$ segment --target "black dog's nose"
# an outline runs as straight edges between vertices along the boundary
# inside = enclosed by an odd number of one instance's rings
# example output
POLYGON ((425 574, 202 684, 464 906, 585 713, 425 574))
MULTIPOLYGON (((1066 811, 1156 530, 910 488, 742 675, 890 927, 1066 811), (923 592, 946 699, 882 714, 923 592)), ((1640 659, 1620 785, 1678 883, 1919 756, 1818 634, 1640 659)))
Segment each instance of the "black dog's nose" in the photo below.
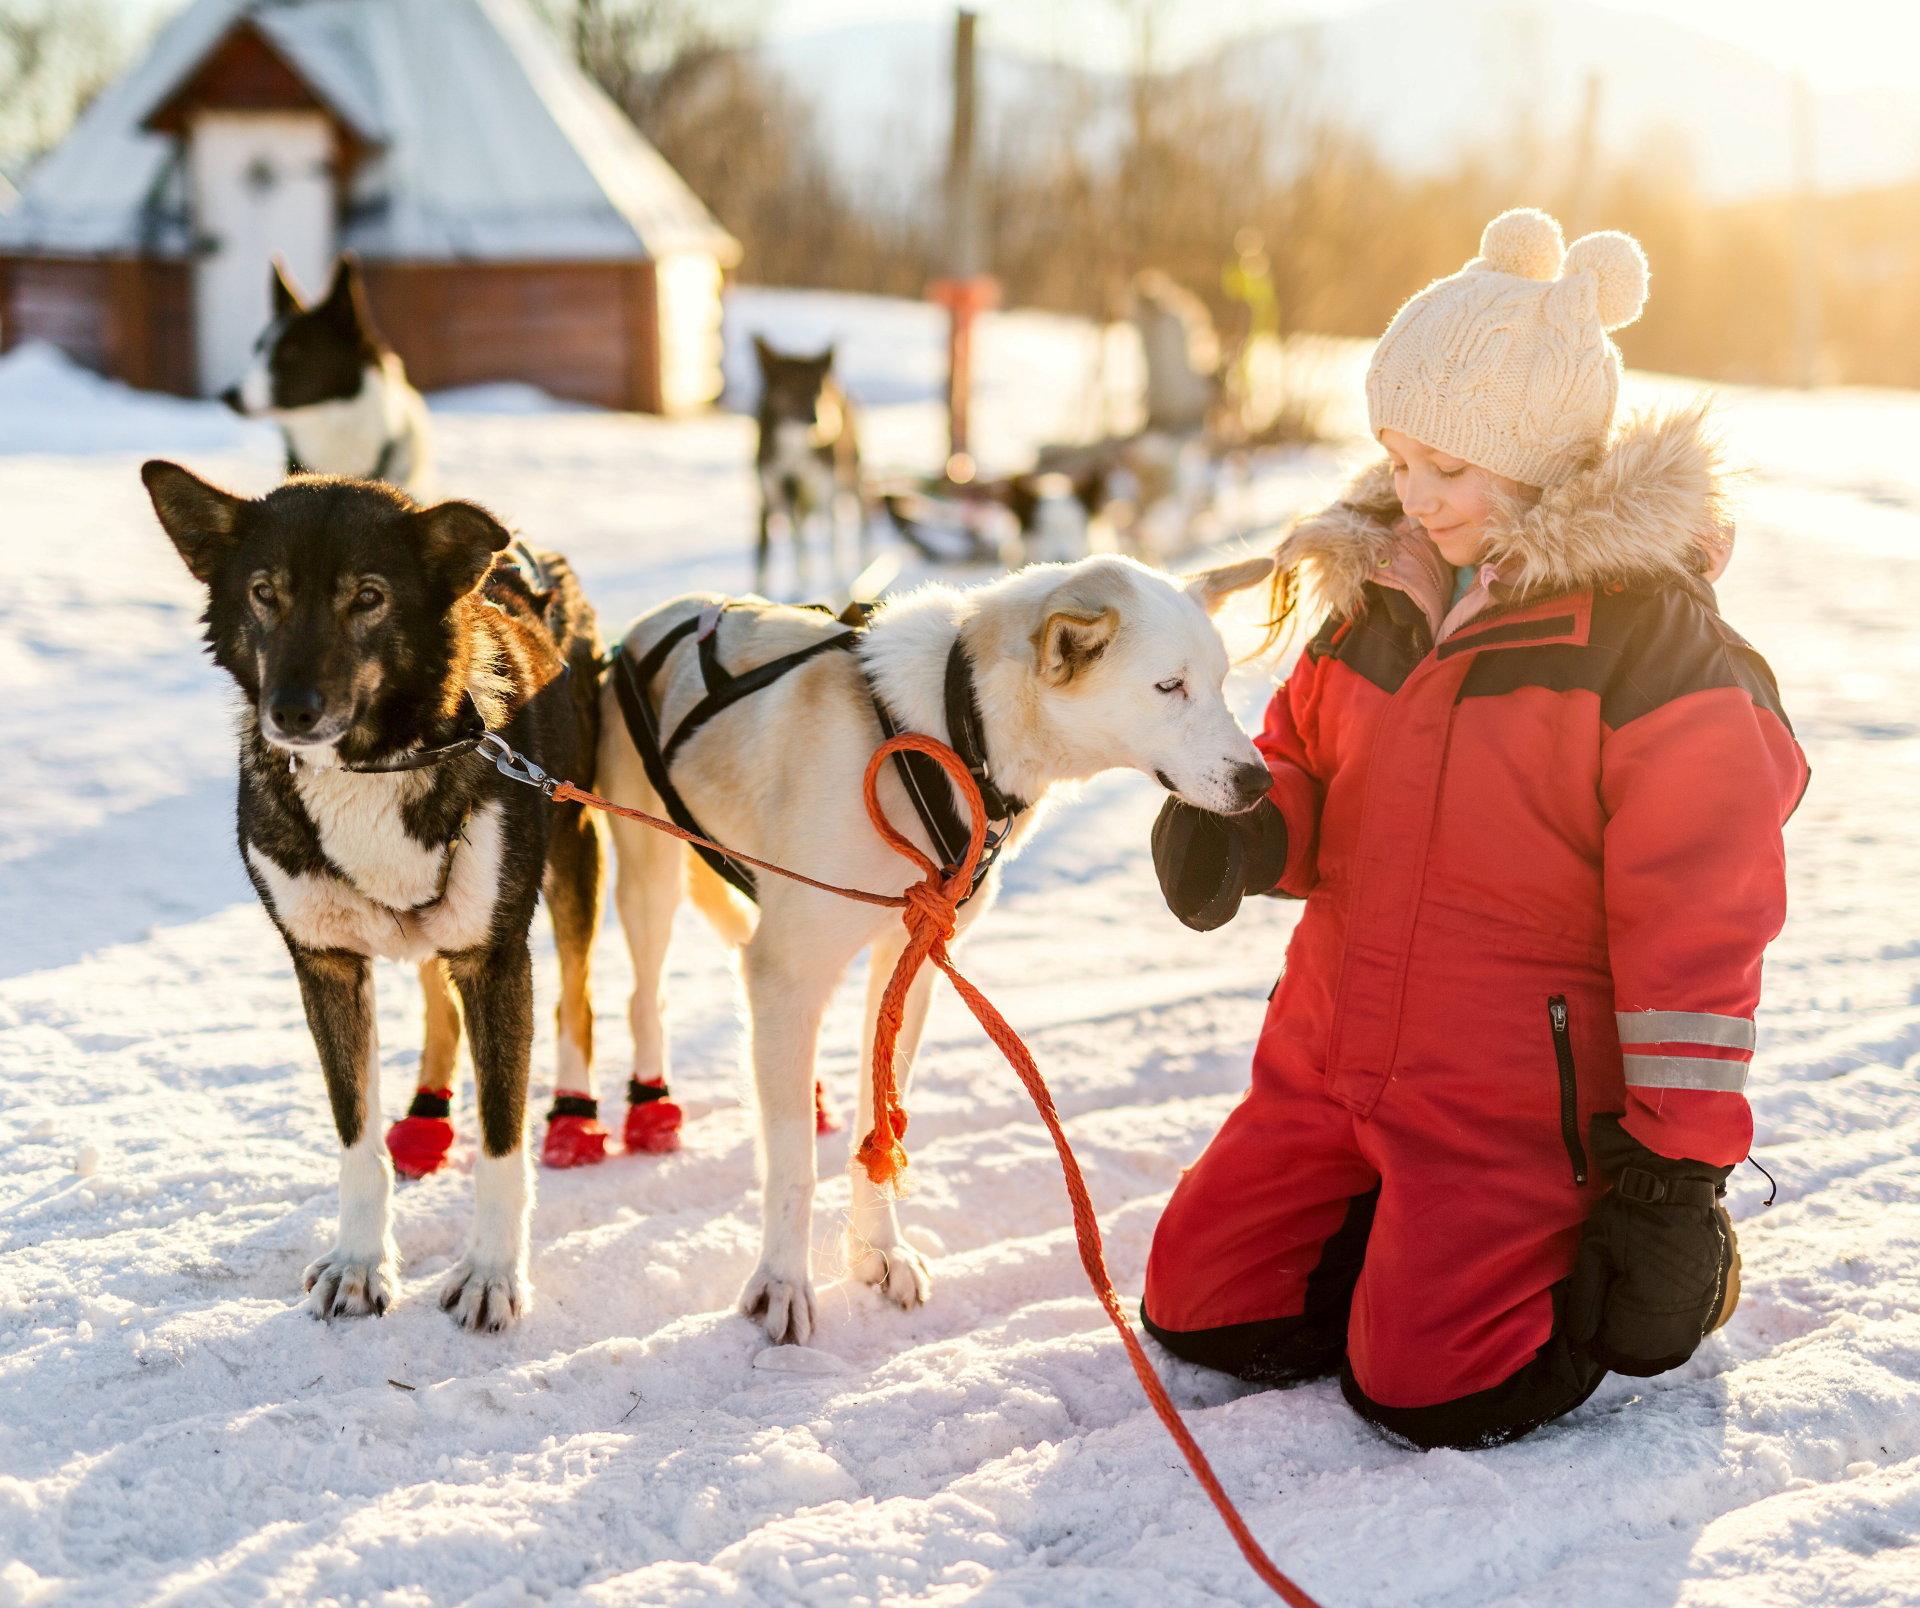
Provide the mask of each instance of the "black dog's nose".
POLYGON ((239 387, 232 386, 220 393, 219 400, 235 413, 244 414, 245 411, 239 387))
POLYGON ((269 715, 282 735, 300 737, 310 734, 318 723, 325 707, 324 700, 318 690, 296 688, 277 691, 269 702, 269 715))
POLYGON ((1264 764, 1241 764, 1234 767, 1233 786, 1242 808, 1250 808, 1269 791, 1272 785, 1272 777, 1264 764))

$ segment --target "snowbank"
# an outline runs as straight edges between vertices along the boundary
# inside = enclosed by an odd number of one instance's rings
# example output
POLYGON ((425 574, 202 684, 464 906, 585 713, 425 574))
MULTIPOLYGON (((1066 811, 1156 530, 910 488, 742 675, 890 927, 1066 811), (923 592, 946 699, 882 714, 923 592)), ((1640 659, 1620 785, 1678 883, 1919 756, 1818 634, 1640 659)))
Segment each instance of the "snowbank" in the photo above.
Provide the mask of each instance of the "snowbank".
MULTIPOLYGON (((269 483, 275 447, 214 408, 131 395, 28 352, 0 364, 0 442, 9 555, 0 613, 0 1303, 0 1604, 190 1602, 1095 1603, 1161 1608, 1265 1600, 1147 1408, 1081 1276, 1052 1152, 1015 1081, 942 987, 912 1095, 916 1190, 903 1215, 935 1266, 934 1304, 908 1316, 832 1276, 845 1140, 822 1141, 823 1335, 811 1355, 772 1354, 730 1303, 755 1258, 758 1206, 734 986, 719 947, 691 918, 668 981, 686 1150, 539 1180, 532 1317, 504 1339, 464 1336, 432 1304, 470 1214, 471 1095, 461 1092, 454 1168, 397 1195, 404 1296, 387 1320, 320 1326, 295 1306, 301 1267, 329 1241, 336 1207, 330 1121, 290 971, 234 857, 228 696, 197 646, 197 595, 144 505, 137 456, 167 450, 236 485, 269 483)), ((1912 826, 1920 785, 1914 435, 1920 398, 1735 393, 1723 411, 1732 451, 1752 466, 1726 612, 1773 659, 1815 775, 1789 836, 1793 914, 1772 956, 1751 1095, 1777 1202, 1750 1168, 1733 1179, 1747 1290, 1739 1314, 1685 1369, 1654 1381, 1613 1380, 1572 1418, 1514 1447, 1478 1454, 1403 1452, 1358 1424, 1329 1384, 1264 1395, 1174 1364, 1169 1383, 1258 1535, 1325 1604, 1877 1605, 1920 1601, 1920 880, 1912 826)), ((1170 1187, 1234 1102, 1295 911, 1267 901, 1204 938, 1164 915, 1145 854, 1155 788, 1118 775, 1088 786, 1011 869, 1002 903, 960 962, 1032 1042, 1085 1166, 1121 1291, 1138 1294, 1151 1227, 1170 1187)), ((725 415, 679 424, 529 405, 446 414, 444 479, 572 554, 607 627, 674 590, 744 584, 753 511, 750 421, 725 415)), ((797 346, 839 329, 879 435, 907 453, 930 438, 940 323, 920 310, 745 292, 735 306, 797 346)), ((1006 450, 1058 427, 1075 389, 1059 375, 1072 327, 1009 317, 985 347, 1006 450)), ((419 1039, 411 978, 381 970, 385 1112, 404 1108, 419 1039)), ((626 956, 609 931, 596 978, 602 1089, 624 1078, 626 956)), ((852 1104, 859 978, 827 1021, 822 1070, 835 1103, 852 1104)), ((1249 719, 1267 691, 1257 668, 1233 684, 1249 719)), ((534 1050, 537 1102, 553 1067, 545 1025, 534 1050)), ((554 990, 552 947, 537 924, 541 998, 554 990)), ((1690 389, 1635 377, 1640 402, 1690 389)))

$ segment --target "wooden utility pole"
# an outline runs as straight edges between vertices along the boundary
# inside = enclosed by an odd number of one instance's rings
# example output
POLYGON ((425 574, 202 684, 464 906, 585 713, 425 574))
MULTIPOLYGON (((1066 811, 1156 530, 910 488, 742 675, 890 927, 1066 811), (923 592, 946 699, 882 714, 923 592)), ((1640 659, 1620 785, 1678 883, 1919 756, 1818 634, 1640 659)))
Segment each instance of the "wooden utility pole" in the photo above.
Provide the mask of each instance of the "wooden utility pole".
POLYGON ((1795 210, 1798 245, 1796 280, 1796 349, 1798 385, 1810 389, 1819 381, 1820 313, 1818 276, 1819 262, 1815 113, 1811 90, 1804 72, 1794 79, 1792 137, 1795 190, 1795 210))
POLYGON ((957 12, 953 60, 953 115, 944 198, 946 215, 944 275, 929 287, 929 297, 949 310, 949 373, 948 377, 949 453, 945 476, 961 485, 975 478, 969 442, 973 321, 978 313, 997 304, 998 284, 984 272, 975 163, 975 45, 977 14, 964 8, 957 12))
POLYGON ((1594 189, 1597 166, 1598 126, 1602 94, 1602 75, 1597 70, 1588 72, 1585 82, 1581 110, 1575 133, 1572 167, 1562 211, 1562 221, 1570 238, 1588 232, 1594 207, 1594 189))

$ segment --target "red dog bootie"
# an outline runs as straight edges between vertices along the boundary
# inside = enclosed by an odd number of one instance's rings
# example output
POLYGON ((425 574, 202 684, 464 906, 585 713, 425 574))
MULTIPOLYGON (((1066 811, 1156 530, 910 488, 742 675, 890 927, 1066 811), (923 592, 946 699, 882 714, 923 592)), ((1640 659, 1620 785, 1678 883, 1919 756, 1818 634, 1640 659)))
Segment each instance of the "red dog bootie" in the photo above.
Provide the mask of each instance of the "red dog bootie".
POLYGON ((679 1149, 679 1133, 683 1120, 683 1109, 670 1098, 664 1078, 649 1083, 631 1077, 628 1087, 629 1105, 625 1120, 623 1140, 628 1153, 666 1153, 679 1149))
POLYGON ((817 1079, 815 1086, 816 1135, 826 1135, 840 1131, 841 1123, 826 1103, 823 1084, 817 1079))
POLYGON ((606 1158, 608 1132, 598 1120, 598 1101, 589 1096, 557 1092, 548 1115, 541 1160, 546 1167, 566 1168, 597 1164, 606 1158))
POLYGON ((418 1089, 407 1114, 389 1129, 386 1142, 396 1170, 407 1178, 420 1178, 432 1174, 442 1166, 453 1142, 454 1130, 450 1118, 451 1092, 451 1088, 438 1090, 418 1089))

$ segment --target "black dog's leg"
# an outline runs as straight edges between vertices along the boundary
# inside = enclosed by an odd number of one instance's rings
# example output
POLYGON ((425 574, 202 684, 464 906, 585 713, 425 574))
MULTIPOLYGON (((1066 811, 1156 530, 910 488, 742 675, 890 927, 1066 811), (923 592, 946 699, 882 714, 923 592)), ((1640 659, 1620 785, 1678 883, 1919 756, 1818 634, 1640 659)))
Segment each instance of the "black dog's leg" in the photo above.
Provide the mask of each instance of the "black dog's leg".
POLYGON ((527 1269, 527 1237, 532 1195, 530 1164, 525 1138, 532 1022, 532 983, 529 951, 524 934, 492 948, 447 957, 462 1002, 476 1078, 483 1151, 475 1164, 475 1215, 470 1247, 443 1287, 440 1302, 467 1329, 497 1332, 522 1315, 532 1298, 527 1269))
POLYGON ((366 958, 340 951, 293 951, 293 957, 307 1018, 322 1064, 341 1145, 339 1222, 336 1246, 308 1267, 304 1276, 311 1311, 320 1318, 384 1313, 396 1292, 397 1259, 388 1219, 393 1175, 380 1130, 378 1047, 370 963, 366 958))
POLYGON ((768 502, 763 492, 760 508, 756 556, 754 590, 761 595, 766 595, 770 557, 770 521, 771 515, 768 502))

